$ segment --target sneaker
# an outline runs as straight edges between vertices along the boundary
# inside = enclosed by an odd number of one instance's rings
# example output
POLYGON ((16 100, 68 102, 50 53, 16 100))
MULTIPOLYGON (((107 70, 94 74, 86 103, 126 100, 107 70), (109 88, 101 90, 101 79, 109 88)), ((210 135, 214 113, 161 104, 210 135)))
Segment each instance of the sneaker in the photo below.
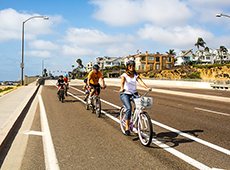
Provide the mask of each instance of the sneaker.
POLYGON ((91 99, 89 97, 88 102, 88 104, 91 104, 91 99))
POLYGON ((126 136, 129 136, 131 134, 130 131, 131 130, 126 130, 125 133, 126 136))

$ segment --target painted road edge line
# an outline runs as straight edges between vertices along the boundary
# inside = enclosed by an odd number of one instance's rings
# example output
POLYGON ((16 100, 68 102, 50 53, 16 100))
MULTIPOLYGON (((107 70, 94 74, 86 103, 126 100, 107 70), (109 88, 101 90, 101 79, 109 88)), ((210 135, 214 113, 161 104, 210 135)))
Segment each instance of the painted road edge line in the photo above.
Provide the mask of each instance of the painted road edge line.
MULTIPOLYGON (((166 129, 179 134, 180 135, 193 140, 199 143, 204 145, 221 152, 225 154, 230 155, 230 151, 226 149, 211 143, 198 138, 183 132, 168 126, 156 121, 151 119, 152 123, 166 129)), ((102 101, 109 105, 110 105, 116 108, 120 109, 120 107, 116 105, 106 101, 106 103, 105 100, 101 99, 101 101, 102 101)), ((71 87, 74 89, 80 92, 84 93, 84 92, 76 88, 71 87)))
POLYGON ((197 110, 199 110, 209 112, 218 114, 228 116, 230 116, 230 114, 220 112, 209 110, 196 107, 194 108, 197 110))
POLYGON ((53 143, 49 127, 48 122, 44 105, 41 95, 38 95, 40 108, 41 121, 42 131, 45 134, 42 137, 43 141, 43 145, 44 151, 45 161, 46 169, 49 170, 59 170, 58 160, 57 159, 53 143))

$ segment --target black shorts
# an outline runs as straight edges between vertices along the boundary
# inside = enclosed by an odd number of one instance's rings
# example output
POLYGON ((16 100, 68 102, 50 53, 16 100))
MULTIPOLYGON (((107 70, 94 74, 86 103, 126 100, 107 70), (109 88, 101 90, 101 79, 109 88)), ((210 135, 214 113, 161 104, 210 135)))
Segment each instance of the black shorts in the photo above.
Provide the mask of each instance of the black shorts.
POLYGON ((90 84, 91 88, 94 88, 95 90, 96 92, 97 90, 99 95, 100 93, 100 84, 99 83, 96 85, 90 84))

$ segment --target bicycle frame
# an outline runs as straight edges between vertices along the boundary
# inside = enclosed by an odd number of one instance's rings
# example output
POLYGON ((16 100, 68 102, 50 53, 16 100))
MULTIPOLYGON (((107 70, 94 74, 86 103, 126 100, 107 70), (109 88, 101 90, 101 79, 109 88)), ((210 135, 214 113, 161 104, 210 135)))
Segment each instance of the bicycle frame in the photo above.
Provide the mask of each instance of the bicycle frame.
MULTIPOLYGON (((140 113, 144 112, 141 110, 143 109, 135 109, 135 110, 132 116, 131 117, 130 124, 133 131, 134 129, 134 125, 137 125, 137 122, 140 117, 140 113)), ((129 91, 131 94, 137 97, 143 97, 147 95, 147 93, 151 90, 148 90, 144 95, 140 96, 136 95, 133 93, 129 91)), ((142 123, 142 121, 140 125, 143 127, 144 125, 142 123)), ((137 133, 137 132, 136 128, 134 132, 137 133)), ((122 106, 126 109, 125 105, 122 106)))

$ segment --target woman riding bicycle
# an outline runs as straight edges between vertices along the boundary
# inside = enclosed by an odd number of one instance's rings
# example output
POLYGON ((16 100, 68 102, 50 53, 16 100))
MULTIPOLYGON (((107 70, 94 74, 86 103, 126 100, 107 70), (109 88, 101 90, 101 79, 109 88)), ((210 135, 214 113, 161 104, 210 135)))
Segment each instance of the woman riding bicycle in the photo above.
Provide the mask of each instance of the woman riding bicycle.
POLYGON ((127 110, 126 111, 126 129, 125 133, 126 135, 130 135, 129 125, 130 125, 131 114, 132 108, 130 99, 134 102, 133 98, 135 97, 129 92, 135 93, 133 94, 137 95, 136 86, 136 84, 137 80, 139 84, 143 87, 147 89, 151 90, 142 80, 137 74, 135 70, 135 62, 134 60, 130 60, 126 62, 127 69, 126 67, 126 72, 121 75, 121 86, 120 93, 121 91, 120 98, 120 99, 125 106, 127 110))

